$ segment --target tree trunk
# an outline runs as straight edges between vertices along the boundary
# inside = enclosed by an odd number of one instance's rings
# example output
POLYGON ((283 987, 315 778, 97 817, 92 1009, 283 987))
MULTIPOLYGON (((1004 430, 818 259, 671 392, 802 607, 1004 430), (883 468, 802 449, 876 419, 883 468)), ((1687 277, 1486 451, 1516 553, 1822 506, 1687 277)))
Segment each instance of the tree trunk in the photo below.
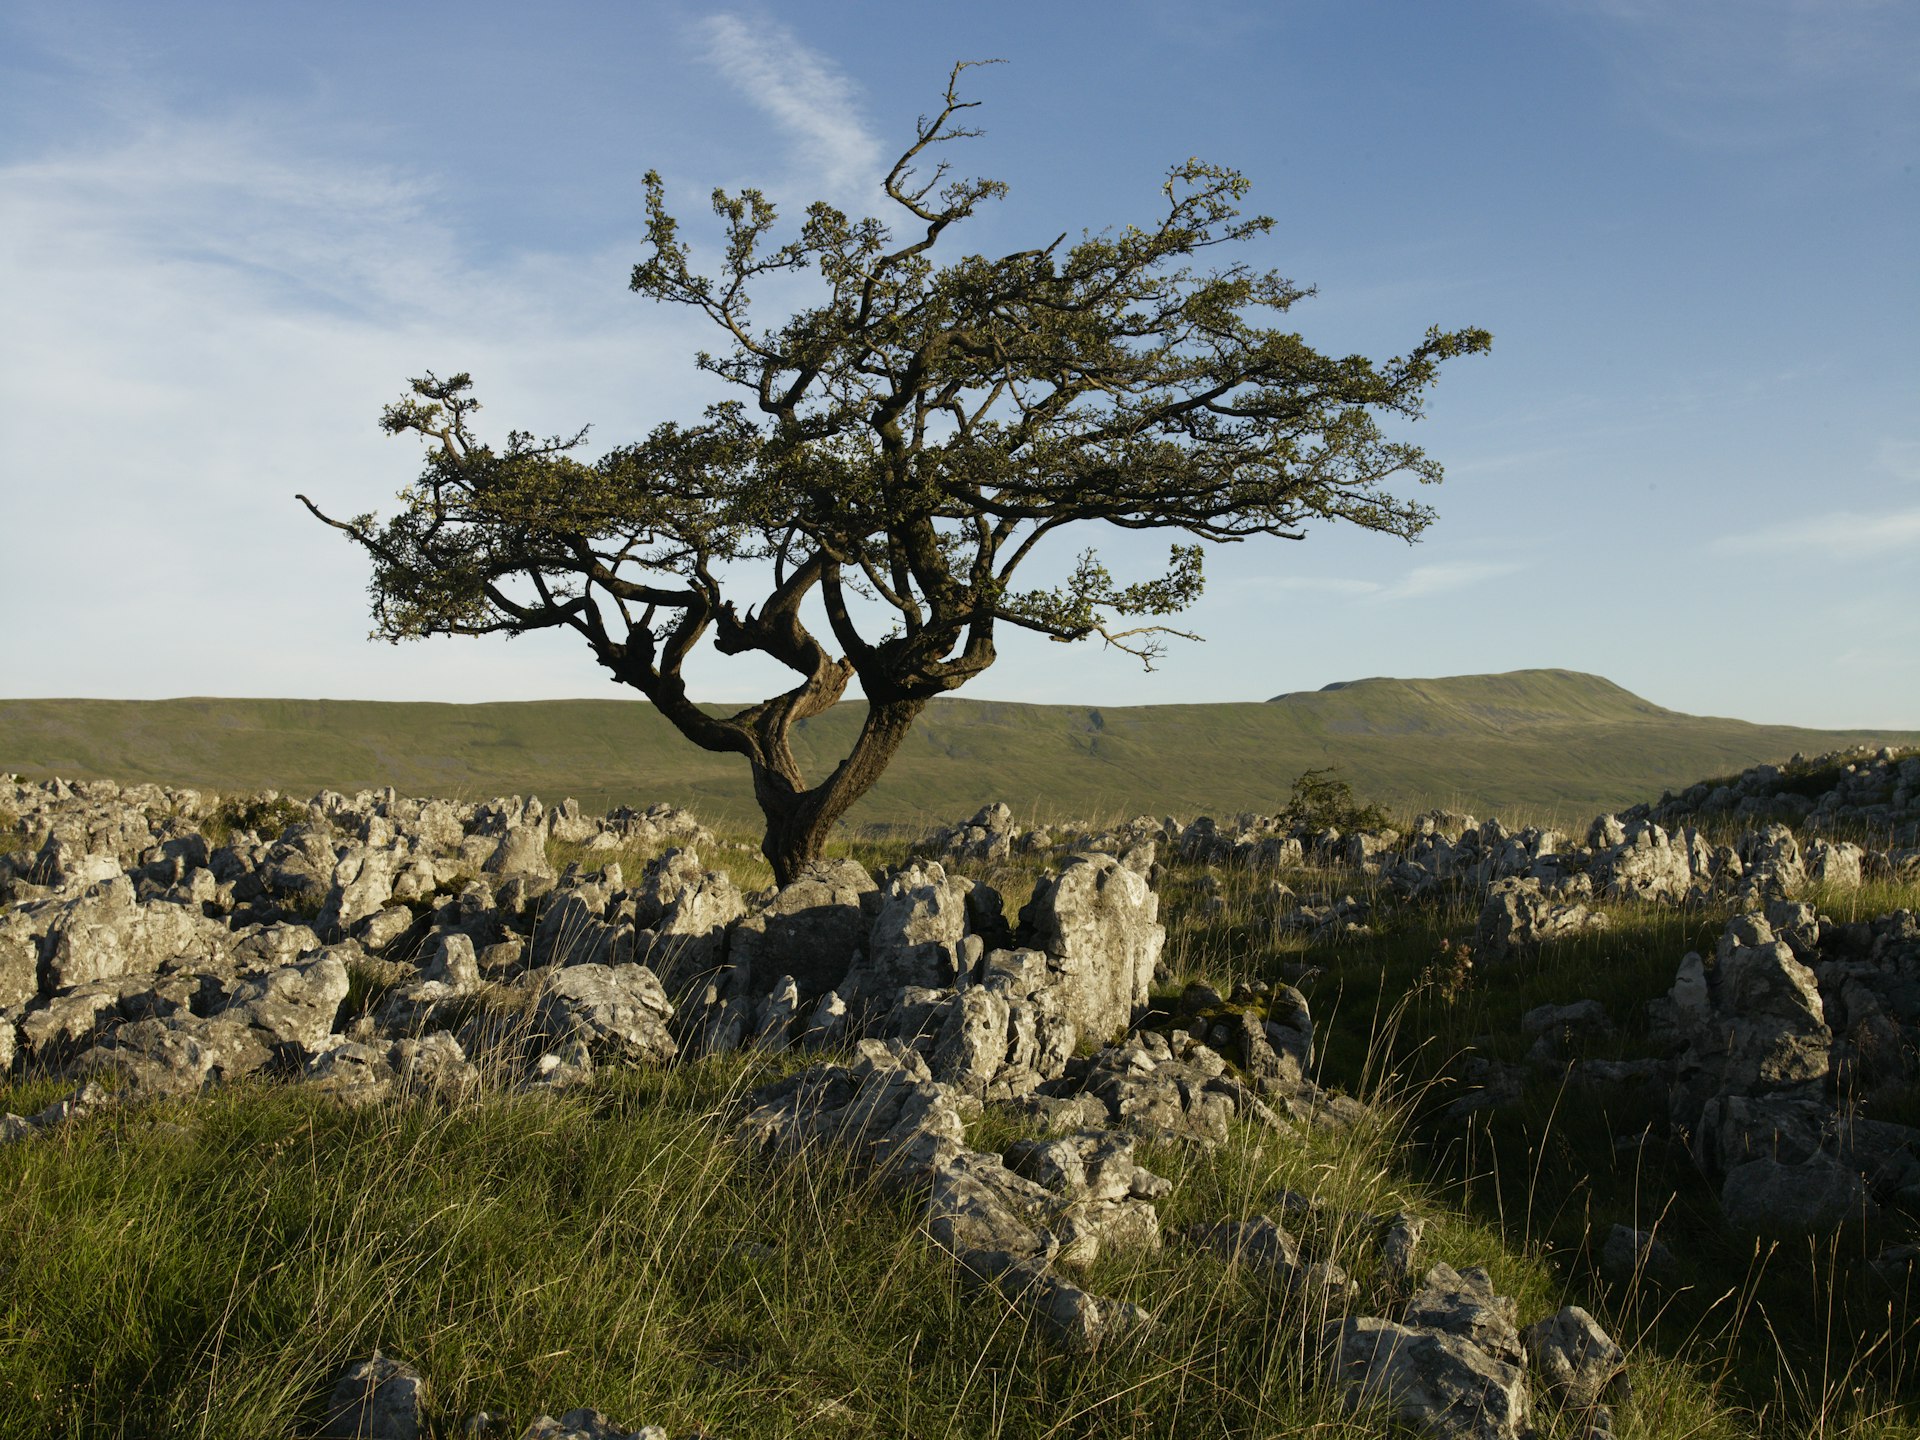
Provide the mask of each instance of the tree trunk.
POLYGON ((774 870, 776 883, 784 888, 807 867, 821 859, 831 830, 848 808, 873 787, 899 748, 926 702, 917 698, 876 703, 869 701, 867 717, 850 752, 829 777, 810 789, 798 789, 791 778, 757 762, 753 767, 755 795, 766 821, 762 850, 774 870))

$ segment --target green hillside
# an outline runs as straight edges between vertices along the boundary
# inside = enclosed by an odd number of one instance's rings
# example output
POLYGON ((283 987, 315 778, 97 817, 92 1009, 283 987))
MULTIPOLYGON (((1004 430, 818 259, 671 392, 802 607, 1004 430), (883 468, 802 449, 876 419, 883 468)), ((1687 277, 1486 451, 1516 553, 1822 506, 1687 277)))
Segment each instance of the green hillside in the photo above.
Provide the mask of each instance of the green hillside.
MULTIPOLYGON (((998 798, 1027 818, 1273 810, 1285 800, 1291 779, 1307 768, 1337 764, 1359 793, 1395 804, 1437 804, 1575 820, 1761 761, 1864 742, 1915 744, 1920 732, 1824 731, 1691 716, 1662 709, 1601 678, 1555 669, 1423 680, 1365 679, 1258 703, 1091 708, 945 699, 929 707, 880 786, 850 816, 853 823, 921 825, 959 818, 998 798)), ((617 699, 470 704, 196 698, 160 701, 0 700, 0 767, 30 776, 107 777, 218 788, 350 789, 391 784, 409 793, 573 795, 594 807, 673 800, 715 819, 744 819, 754 813, 743 762, 691 747, 645 703, 617 699)), ((863 710, 857 701, 801 726, 795 749, 812 773, 823 773, 846 749, 863 710)))

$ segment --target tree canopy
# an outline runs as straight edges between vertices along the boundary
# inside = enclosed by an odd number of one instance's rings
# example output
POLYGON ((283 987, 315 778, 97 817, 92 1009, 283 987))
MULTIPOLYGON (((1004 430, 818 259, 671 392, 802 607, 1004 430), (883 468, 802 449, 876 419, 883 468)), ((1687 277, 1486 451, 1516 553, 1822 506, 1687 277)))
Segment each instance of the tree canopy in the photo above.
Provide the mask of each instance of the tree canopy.
POLYGON ((1312 291, 1238 258, 1203 268, 1198 261, 1265 236, 1274 222, 1238 210, 1249 184, 1239 173, 1192 159, 1171 168, 1152 221, 1000 255, 934 259, 952 229, 1006 191, 999 181, 957 177, 930 152, 978 133, 964 126, 963 64, 880 185, 892 223, 813 203, 788 239, 761 191, 712 194, 723 240, 715 265, 699 270, 656 173, 646 175, 647 243, 630 288, 659 303, 688 307, 712 322, 718 342, 694 361, 740 394, 588 461, 584 433, 542 439, 517 430, 495 445, 478 434, 469 375, 424 376, 380 417, 385 430, 424 439, 426 464, 394 516, 336 519, 298 498, 369 554, 375 635, 387 639, 571 629, 613 678, 640 691, 696 745, 745 756, 767 824, 765 850, 783 884, 820 853, 830 827, 878 778, 922 707, 989 668, 1002 625, 1067 642, 1098 636, 1151 666, 1175 616, 1201 594, 1203 545, 1261 536, 1300 539, 1314 522, 1345 522, 1412 541, 1434 515, 1388 482, 1440 480, 1437 461, 1381 430, 1384 417, 1417 418, 1443 360, 1488 348, 1485 330, 1431 330, 1401 358, 1329 357, 1276 321, 1312 291), (1015 572, 1053 532, 1091 521, 1176 535, 1164 573, 1121 584, 1088 548, 1061 584, 1021 590, 1015 572), (725 655, 763 653, 794 673, 792 688, 729 715, 712 714, 689 697, 682 666, 703 640, 725 655), (809 783, 788 745, 793 724, 838 703, 856 677, 869 710, 855 747, 831 774, 809 783), (813 278, 813 303, 765 324, 751 310, 756 293, 795 273, 813 278))

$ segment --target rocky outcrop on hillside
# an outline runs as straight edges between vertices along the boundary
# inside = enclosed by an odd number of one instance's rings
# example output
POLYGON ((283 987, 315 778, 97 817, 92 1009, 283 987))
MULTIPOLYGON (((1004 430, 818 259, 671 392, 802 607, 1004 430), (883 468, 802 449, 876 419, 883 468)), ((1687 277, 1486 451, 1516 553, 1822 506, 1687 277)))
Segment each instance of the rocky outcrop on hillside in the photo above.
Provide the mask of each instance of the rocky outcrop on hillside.
POLYGON ((1796 754, 1783 765, 1761 764, 1723 782, 1701 782, 1676 795, 1669 793, 1649 808, 1652 817, 1668 825, 1699 817, 1725 816, 1780 821, 1801 825, 1813 832, 1835 832, 1885 836, 1893 848, 1910 852, 1920 844, 1920 753, 1865 748, 1811 757, 1796 754))

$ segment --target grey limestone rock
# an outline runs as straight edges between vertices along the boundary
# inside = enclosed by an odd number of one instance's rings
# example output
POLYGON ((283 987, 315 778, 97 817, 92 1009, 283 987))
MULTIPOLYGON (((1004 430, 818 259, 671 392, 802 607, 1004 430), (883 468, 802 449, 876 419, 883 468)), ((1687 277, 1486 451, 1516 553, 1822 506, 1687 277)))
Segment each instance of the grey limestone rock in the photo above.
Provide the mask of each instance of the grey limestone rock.
POLYGON ((349 1364, 332 1389, 321 1435, 328 1440, 417 1440, 424 1429, 425 1381, 413 1367, 375 1351, 368 1359, 349 1364))
POLYGON ((1763 914, 1750 912, 1734 916, 1720 939, 1711 968, 1696 953, 1685 957, 1662 1009, 1663 1018, 1687 1045, 1677 1065, 1675 1121, 1690 1126, 1708 1100, 1717 1095, 1753 1095, 1819 1086, 1828 1075, 1832 1041, 1814 973, 1795 957, 1791 946, 1776 939, 1763 914))
POLYGON ((1344 1269, 1329 1261, 1305 1262, 1295 1236, 1264 1214, 1245 1221, 1226 1221, 1191 1229, 1188 1236, 1197 1244, 1222 1256, 1229 1264, 1257 1271, 1285 1288, 1308 1291, 1321 1304, 1333 1309, 1342 1306, 1353 1287, 1344 1269))
POLYGON ((1103 1040, 1121 1034, 1148 1000, 1151 982, 1165 941, 1165 929, 1157 922, 1158 898, 1145 876, 1110 855, 1085 852, 1069 857, 1056 876, 1041 881, 1021 915, 1022 929, 1050 958, 1050 967, 1064 977, 1060 987, 1065 1016, 1084 1039, 1103 1040))
POLYGON ((1587 1311, 1577 1306, 1568 1306, 1528 1328, 1524 1335, 1525 1347, 1543 1381, 1544 1394, 1564 1406, 1583 1409, 1595 1405, 1626 1372, 1626 1354, 1587 1311))
POLYGON ((225 1015, 208 1019, 181 1012, 163 1019, 147 1018, 119 1026, 108 1039, 86 1051, 74 1064, 74 1073, 113 1078, 129 1099, 193 1094, 212 1085, 231 1082, 264 1070, 275 1058, 266 1038, 241 1018, 225 1015))
POLYGON ((1017 834, 1011 810, 1004 803, 994 802, 984 806, 968 821, 940 832, 931 843, 936 852, 957 858, 987 861, 1005 859, 1010 853, 1017 834))
POLYGON ((545 853, 546 832, 538 825, 522 824, 507 828, 481 866, 486 873, 506 878, 518 875, 541 880, 553 878, 554 873, 545 853))
POLYGON ((1151 1328, 1153 1318, 1141 1305, 1092 1294, 1044 1267, 1029 1263, 1012 1267, 997 1277, 995 1284, 1012 1303, 1032 1317, 1066 1349, 1082 1355, 1151 1328))
POLYGON ((912 1050, 875 1040, 862 1040, 853 1064, 817 1066, 760 1089, 742 1125, 742 1135, 768 1149, 792 1153, 823 1142, 848 1148, 860 1162, 905 1178, 930 1177, 938 1165, 962 1152, 964 1135, 960 1092, 934 1081, 923 1059, 912 1050))
POLYGON ((1331 1324, 1332 1379, 1352 1403, 1384 1403, 1401 1421, 1441 1440, 1520 1440, 1530 1405, 1525 1373, 1518 1365, 1498 1360, 1459 1336, 1367 1316, 1349 1316, 1331 1324))
POLYGON ((467 991, 478 987, 481 979, 478 959, 472 939, 464 933, 456 931, 437 935, 421 978, 426 981, 442 983, 457 991, 467 991))
POLYGON ((150 975, 168 961, 182 959, 209 960, 223 952, 231 937, 224 926, 180 905, 160 901, 140 903, 130 880, 120 876, 67 903, 50 925, 44 952, 46 989, 55 990, 123 975, 150 975))
POLYGON ((851 1006, 873 1010, 882 1008, 904 988, 950 988, 971 971, 985 951, 983 940, 969 933, 971 880, 948 876, 939 862, 914 863, 891 877, 881 889, 864 953, 845 975, 842 992, 851 1006))
POLYGON ((1683 837, 1680 844, 1658 825, 1644 819, 1627 824, 1608 853, 1598 859, 1595 867, 1602 890, 1608 899, 1676 903, 1685 899, 1694 886, 1693 850, 1683 837))
POLYGON ((1628 1278, 1641 1274, 1657 1280, 1669 1278, 1675 1270, 1675 1259, 1670 1248, 1652 1232, 1637 1230, 1626 1225, 1614 1224, 1601 1251, 1601 1264, 1604 1271, 1615 1278, 1628 1278))
POLYGON ((1061 1249, 1060 1237, 1050 1228, 1059 1206, 1056 1196, 1044 1187, 1008 1169, 999 1156, 973 1151, 961 1151, 933 1168, 927 1214, 930 1232, 968 1271, 982 1279, 993 1279, 1022 1261, 1051 1262, 1061 1249))
POLYGON ((735 921, 729 936, 728 959, 753 974, 792 975, 804 1000, 808 1001, 837 989, 845 1002, 854 998, 841 987, 851 965, 865 947, 869 924, 862 903, 878 889, 871 875, 855 861, 839 860, 812 865, 765 904, 735 921))
POLYGON ((668 1433, 660 1427, 648 1426, 631 1430, 611 1420, 602 1412, 596 1409, 581 1408, 567 1411, 557 1419, 543 1415, 535 1418, 522 1433, 518 1440, 668 1440, 668 1433))
POLYGON ((240 984, 222 1014, 243 1020, 272 1044, 292 1046, 309 1053, 319 1050, 336 1029, 350 986, 344 958, 362 954, 355 945, 335 946, 240 984))
POLYGON ((391 849, 356 843, 347 849, 335 865, 327 898, 319 913, 316 928, 329 935, 347 932, 380 912, 392 900, 395 857, 391 849))
POLYGON ((1729 1223, 1744 1229, 1771 1232, 1826 1231, 1848 1222, 1873 1218, 1878 1209, 1858 1171, 1821 1152, 1795 1164, 1766 1155, 1734 1166, 1727 1171, 1720 1198, 1722 1210, 1729 1223))
POLYGON ((1430 1268, 1420 1289, 1410 1298, 1402 1318, 1407 1325, 1444 1333, 1467 1341, 1494 1359, 1516 1365, 1524 1359, 1512 1299, 1496 1294, 1487 1272, 1476 1267, 1461 1272, 1442 1262, 1430 1268))
POLYGON ((29 909, 11 909, 0 914, 0 1009, 16 1008, 31 1000, 38 994, 40 985, 40 951, 45 922, 35 923, 40 906, 29 909))
POLYGON ((635 898, 634 923, 641 933, 638 939, 640 958, 658 973, 669 990, 676 993, 686 981, 711 971, 727 957, 728 928, 745 913, 744 900, 731 878, 722 871, 704 869, 697 852, 690 847, 669 849, 649 864, 635 898))
POLYGON ((678 1048, 667 1027, 674 1011, 653 971, 631 963, 619 965, 583 964, 555 971, 544 984, 536 1009, 536 1030, 550 1040, 580 1039, 595 1056, 646 1063, 663 1063, 675 1057, 678 1048))
POLYGON ((1394 1290, 1403 1291, 1412 1282, 1414 1259, 1425 1233, 1426 1222, 1423 1217, 1403 1211, 1390 1216, 1382 1228, 1379 1243, 1379 1259, 1382 1279, 1394 1290))
POLYGON ((369 951, 381 951, 410 931, 415 921, 413 911, 403 904, 394 904, 381 909, 361 920, 353 929, 354 937, 369 951))
POLYGON ((1579 904, 1562 903, 1549 894, 1538 879, 1515 877, 1495 881, 1489 886, 1476 928, 1476 943, 1487 956, 1499 958, 1592 929, 1604 929, 1608 918, 1579 904))

